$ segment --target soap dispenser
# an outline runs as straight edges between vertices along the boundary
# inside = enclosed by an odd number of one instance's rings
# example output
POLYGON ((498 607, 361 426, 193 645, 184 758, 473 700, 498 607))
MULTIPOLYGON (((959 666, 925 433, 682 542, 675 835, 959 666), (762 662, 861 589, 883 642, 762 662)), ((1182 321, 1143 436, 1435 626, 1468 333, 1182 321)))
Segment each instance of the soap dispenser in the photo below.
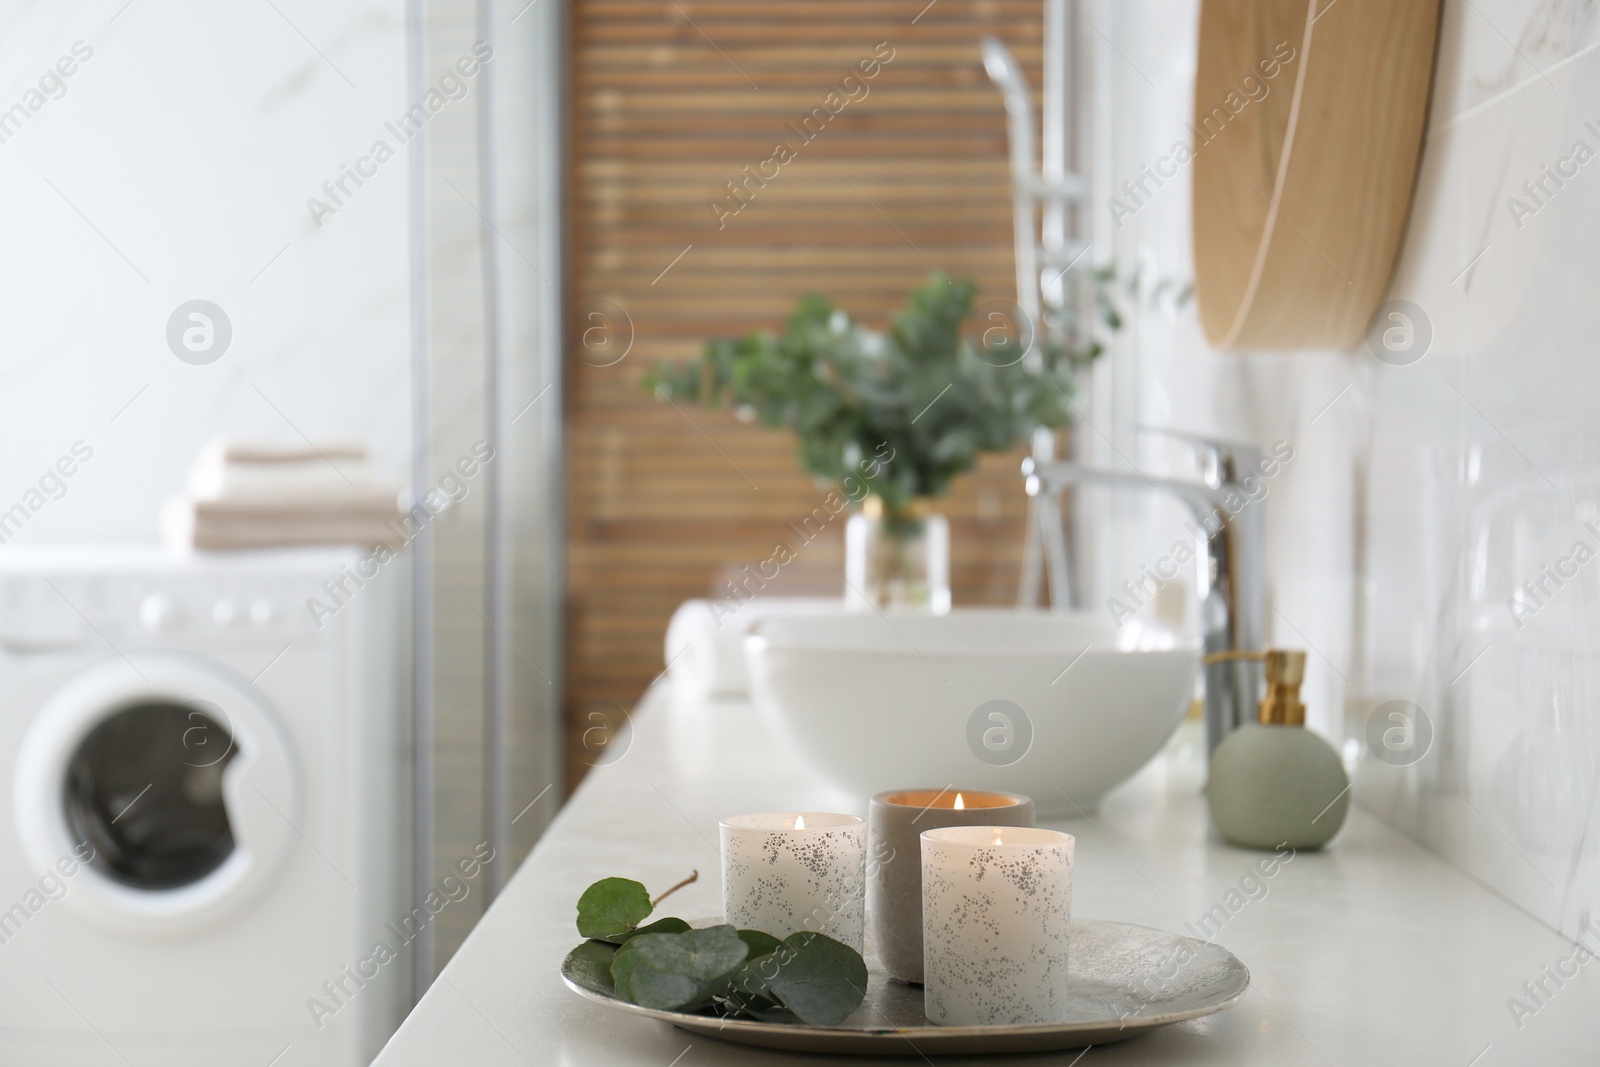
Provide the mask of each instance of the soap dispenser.
POLYGON ((1270 850, 1286 845, 1295 849, 1319 848, 1338 833, 1349 806, 1349 778, 1337 753, 1325 739, 1304 728, 1305 706, 1298 695, 1305 674, 1306 652, 1273 650, 1257 655, 1266 660, 1267 693, 1259 706, 1259 723, 1243 725, 1224 740, 1212 755, 1207 789, 1211 816, 1226 841, 1239 846, 1270 850))

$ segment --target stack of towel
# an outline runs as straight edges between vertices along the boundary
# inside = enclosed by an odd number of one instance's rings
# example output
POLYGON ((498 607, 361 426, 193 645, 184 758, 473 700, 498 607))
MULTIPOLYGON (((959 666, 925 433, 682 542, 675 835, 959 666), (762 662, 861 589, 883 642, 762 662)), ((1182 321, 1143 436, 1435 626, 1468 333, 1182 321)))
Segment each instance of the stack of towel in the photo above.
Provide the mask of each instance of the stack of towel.
POLYGON ((185 494, 169 501, 162 515, 162 538, 169 547, 211 550, 318 544, 401 545, 405 539, 397 520, 401 514, 399 488, 379 483, 370 469, 366 448, 359 443, 335 441, 297 444, 215 440, 205 447, 190 470, 185 494))

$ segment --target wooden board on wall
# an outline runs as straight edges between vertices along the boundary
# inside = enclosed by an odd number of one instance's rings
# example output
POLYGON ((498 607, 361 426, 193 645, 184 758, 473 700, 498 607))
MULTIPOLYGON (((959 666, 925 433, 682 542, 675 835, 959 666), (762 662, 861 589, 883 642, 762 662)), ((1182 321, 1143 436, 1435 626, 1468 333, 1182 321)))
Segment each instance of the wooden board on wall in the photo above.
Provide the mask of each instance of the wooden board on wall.
MULTIPOLYGON (((722 583, 796 537, 786 526, 817 507, 825 491, 799 469, 793 437, 742 424, 726 411, 662 404, 641 390, 640 377, 655 361, 694 359, 707 338, 778 328, 803 293, 826 294, 868 324, 881 325, 933 271, 976 280, 985 294, 1015 298, 1004 107, 982 68, 978 40, 991 34, 1008 43, 1038 86, 1041 4, 1030 0, 573 0, 570 19, 569 300, 566 381, 568 511, 567 700, 569 785, 597 756, 583 745, 585 731, 631 707, 662 669, 662 638, 670 613, 685 598, 718 595, 722 583), (762 167, 781 142, 794 154, 788 162, 762 167), (876 76, 862 80, 859 63, 877 59, 876 76), (741 200, 730 199, 728 182, 740 184, 741 200)), ((952 524, 952 577, 957 604, 1014 600, 1026 507, 1017 470, 1019 455, 988 457, 942 505, 952 524)), ((796 554, 768 592, 833 594, 842 590, 842 520, 796 554)))

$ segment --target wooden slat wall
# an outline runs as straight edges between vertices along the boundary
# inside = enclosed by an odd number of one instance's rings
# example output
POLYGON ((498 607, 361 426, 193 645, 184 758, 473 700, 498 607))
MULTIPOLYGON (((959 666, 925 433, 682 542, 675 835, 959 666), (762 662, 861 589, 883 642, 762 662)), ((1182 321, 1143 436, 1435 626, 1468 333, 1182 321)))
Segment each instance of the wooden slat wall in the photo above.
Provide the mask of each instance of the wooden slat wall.
MULTIPOLYGON (((835 593, 842 587, 842 520, 804 547, 785 525, 816 508, 824 491, 799 470, 791 436, 741 424, 728 412, 662 405, 641 390, 639 378, 655 360, 694 358, 706 338, 779 327, 802 293, 823 292, 866 321, 880 325, 933 270, 977 279, 986 295, 1014 295, 1004 109, 981 66, 978 39, 990 33, 1009 43, 1038 86, 1040 0, 573 0, 570 25, 569 324, 567 384, 569 529, 567 684, 571 782, 587 767, 582 739, 591 711, 631 706, 662 668, 662 636, 671 611, 685 598, 714 595, 720 582, 768 557, 780 539, 799 551, 768 592, 835 593), (894 58, 808 143, 791 130, 884 41, 894 58), (708 201, 727 197, 726 183, 771 157, 780 140, 797 154, 720 228, 708 201), (631 337, 626 358, 609 363, 631 337)), ((957 604, 1013 600, 1025 509, 1015 456, 991 457, 959 483, 943 509, 952 521, 954 590, 957 604)))

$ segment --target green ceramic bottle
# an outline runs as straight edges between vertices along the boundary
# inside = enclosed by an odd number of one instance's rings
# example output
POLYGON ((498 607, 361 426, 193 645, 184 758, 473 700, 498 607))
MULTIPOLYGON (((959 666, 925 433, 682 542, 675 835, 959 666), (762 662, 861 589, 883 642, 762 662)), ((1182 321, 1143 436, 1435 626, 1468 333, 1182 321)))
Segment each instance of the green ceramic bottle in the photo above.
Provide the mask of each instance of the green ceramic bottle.
POLYGON ((1315 849, 1327 843, 1341 828, 1349 806, 1349 780, 1338 754, 1324 739, 1304 728, 1305 706, 1298 697, 1306 662, 1305 652, 1272 650, 1266 653, 1267 694, 1260 704, 1260 724, 1246 724, 1226 738, 1212 755, 1207 790, 1211 816, 1225 839, 1236 846, 1272 850, 1286 844, 1295 849, 1315 849))

